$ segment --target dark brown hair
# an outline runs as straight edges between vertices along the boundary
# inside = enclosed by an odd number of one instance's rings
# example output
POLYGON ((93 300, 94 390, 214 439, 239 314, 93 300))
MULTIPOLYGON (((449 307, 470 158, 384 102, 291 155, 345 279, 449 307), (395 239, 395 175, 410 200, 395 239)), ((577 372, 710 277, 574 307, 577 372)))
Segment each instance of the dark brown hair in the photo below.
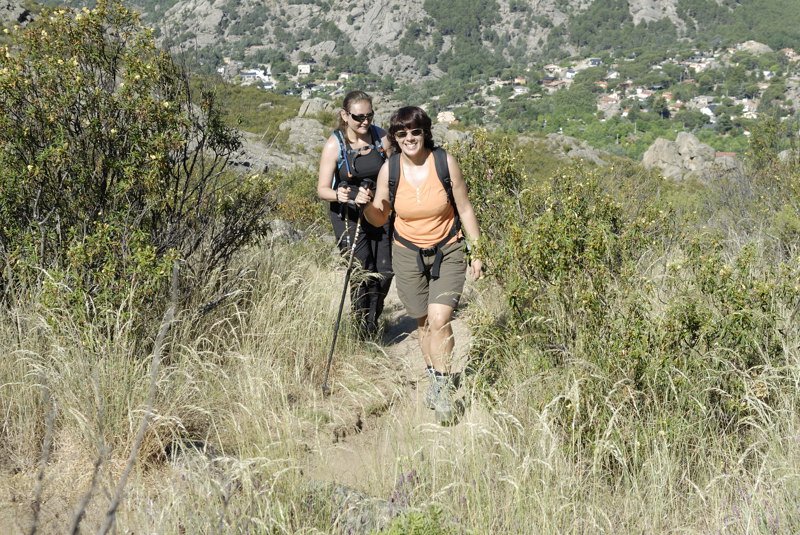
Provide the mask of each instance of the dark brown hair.
POLYGON ((397 109, 392 115, 390 119, 389 134, 389 139, 394 153, 400 153, 400 146, 394 136, 395 133, 402 130, 411 130, 415 128, 421 128, 424 132, 424 144, 425 148, 432 150, 435 146, 432 133, 432 121, 425 111, 418 107, 414 106, 408 106, 397 109))

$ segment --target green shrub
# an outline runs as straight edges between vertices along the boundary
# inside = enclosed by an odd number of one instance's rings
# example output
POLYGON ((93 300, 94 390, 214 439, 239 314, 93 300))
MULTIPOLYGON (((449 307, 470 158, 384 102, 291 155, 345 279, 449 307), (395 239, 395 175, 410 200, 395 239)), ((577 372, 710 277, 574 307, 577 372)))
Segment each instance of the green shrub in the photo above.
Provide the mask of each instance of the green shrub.
POLYGON ((431 507, 424 511, 415 511, 404 514, 394 519, 385 529, 379 532, 389 535, 454 535, 459 532, 454 527, 446 525, 441 509, 435 507, 431 507))
POLYGON ((41 280, 57 300, 92 301, 94 309, 115 309, 126 299, 146 303, 163 294, 173 260, 182 259, 184 275, 201 281, 212 271, 224 268, 235 253, 262 231, 263 217, 271 205, 271 185, 259 176, 242 177, 225 171, 226 159, 240 146, 236 132, 225 126, 213 93, 203 92, 194 100, 186 76, 165 52, 157 50, 151 30, 141 26, 136 15, 118 3, 102 1, 92 10, 59 9, 43 15, 25 29, 12 31, 9 44, 0 50, 0 230, 0 253, 8 265, 6 286, 36 288, 41 280))
POLYGON ((511 152, 479 137, 464 161, 479 183, 470 182, 483 229, 481 253, 508 306, 499 313, 472 312, 474 332, 469 372, 476 374, 474 381, 493 403, 503 403, 503 388, 531 388, 527 395, 562 434, 571 452, 588 453, 594 468, 604 471, 637 470, 636 443, 645 438, 682 436, 676 447, 689 449, 699 436, 712 436, 738 451, 746 450, 751 441, 747 428, 766 422, 782 388, 791 388, 786 334, 800 295, 796 262, 778 263, 769 243, 754 242, 739 248, 717 236, 700 234, 687 239, 669 206, 657 199, 667 187, 660 178, 629 165, 590 169, 581 165, 564 167, 548 181, 534 183, 519 175, 511 152), (519 374, 536 379, 522 381, 519 374))
POLYGON ((299 167, 287 170, 278 170, 270 176, 278 187, 278 203, 276 208, 278 216, 304 228, 321 224, 326 228, 329 224, 327 220, 328 203, 320 201, 316 194, 317 177, 311 171, 299 167))

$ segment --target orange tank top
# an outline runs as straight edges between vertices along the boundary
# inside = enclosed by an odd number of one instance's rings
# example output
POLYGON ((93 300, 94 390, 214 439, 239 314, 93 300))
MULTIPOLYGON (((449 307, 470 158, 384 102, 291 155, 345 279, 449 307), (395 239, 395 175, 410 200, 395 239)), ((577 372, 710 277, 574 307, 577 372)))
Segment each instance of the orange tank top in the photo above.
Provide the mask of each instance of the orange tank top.
MULTIPOLYGON (((448 201, 447 193, 437 175, 432 152, 426 160, 427 170, 427 176, 417 188, 405 179, 402 164, 400 166, 400 174, 394 204, 396 216, 394 224, 395 232, 409 241, 421 248, 433 247, 444 239, 449 233, 454 221, 454 208, 448 201)), ((454 236, 452 241, 458 240, 458 236, 454 236)), ((395 244, 402 245, 395 240, 395 244)))

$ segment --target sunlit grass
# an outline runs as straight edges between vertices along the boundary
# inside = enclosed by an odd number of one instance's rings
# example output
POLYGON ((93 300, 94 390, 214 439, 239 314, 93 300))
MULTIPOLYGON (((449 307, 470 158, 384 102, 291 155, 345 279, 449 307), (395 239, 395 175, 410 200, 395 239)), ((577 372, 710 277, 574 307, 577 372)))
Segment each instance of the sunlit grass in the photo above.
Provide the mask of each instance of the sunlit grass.
MULTIPOLYGON (((308 506, 314 465, 327 460, 334 436, 355 437, 353 415, 381 417, 383 427, 373 432, 374 447, 388 450, 357 467, 359 490, 436 519, 441 530, 469 533, 789 533, 797 531, 800 445, 796 335, 786 339, 787 365, 760 371, 766 387, 748 379, 753 417, 739 432, 749 435, 745 450, 702 423, 714 416, 699 406, 696 418, 687 420, 670 413, 671 396, 651 396, 665 403, 642 414, 650 420, 636 421, 635 395, 587 362, 569 361, 562 370, 543 370, 539 364, 551 358, 543 347, 490 345, 503 369, 494 370, 488 361, 466 377, 460 394, 469 403, 460 424, 446 428, 402 412, 407 390, 399 381, 402 366, 376 347, 359 345, 345 323, 334 357, 331 398, 323 398, 320 388, 343 278, 328 244, 308 242, 255 249, 246 262, 251 268, 236 284, 243 291, 201 317, 194 308, 179 312, 165 348, 151 424, 115 522, 122 531, 170 533, 327 533, 340 513, 330 506, 308 506), (599 385, 609 390, 605 408, 619 415, 595 430, 564 425, 562 403, 580 406, 582 397, 599 385), (768 388, 770 403, 765 405, 761 388, 768 388)), ((81 526, 92 531, 99 527, 144 410, 149 383, 147 341, 127 339, 133 331, 121 323, 114 332, 90 332, 68 322, 49 326, 32 304, 22 304, 5 315, 0 328, 4 358, 0 367, 3 476, 0 493, 6 510, 0 524, 12 533, 28 532, 38 464, 49 408, 44 402, 43 385, 49 389, 56 410, 50 463, 46 466, 38 533, 66 531, 83 496, 92 491, 81 526), (94 485, 91 478, 96 462, 100 465, 94 485)), ((465 318, 502 315, 506 304, 488 282, 471 300, 465 318)), ((693 387, 687 384, 672 395, 692 395, 693 387)))

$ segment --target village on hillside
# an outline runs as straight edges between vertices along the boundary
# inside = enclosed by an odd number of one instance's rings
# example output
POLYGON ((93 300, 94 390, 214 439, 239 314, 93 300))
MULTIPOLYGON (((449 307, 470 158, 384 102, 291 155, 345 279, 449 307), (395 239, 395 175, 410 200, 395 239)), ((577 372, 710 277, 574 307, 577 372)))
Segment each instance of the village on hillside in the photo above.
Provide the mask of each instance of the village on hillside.
MULTIPOLYGON (((601 68, 605 74, 593 83, 598 87, 596 103, 598 120, 603 121, 616 116, 627 117, 631 107, 625 104, 636 101, 642 111, 649 111, 647 106, 659 97, 667 107, 660 112, 667 117, 683 110, 695 110, 708 117, 708 123, 714 125, 718 119, 715 110, 723 97, 707 94, 694 96, 685 101, 680 99, 671 88, 658 85, 647 85, 636 80, 620 79, 619 63, 605 65, 602 58, 587 58, 562 64, 548 64, 541 67, 530 67, 525 74, 506 78, 490 77, 478 90, 487 107, 499 106, 503 101, 527 99, 536 100, 571 87, 581 71, 591 68, 601 68)), ((243 62, 224 58, 224 63, 217 71, 225 79, 233 83, 255 86, 268 91, 278 91, 280 79, 285 90, 306 99, 316 96, 338 97, 344 93, 344 88, 354 75, 349 72, 316 72, 314 63, 297 63, 295 72, 274 76, 270 65, 261 65, 256 68, 245 68, 243 62)), ((681 83, 699 85, 696 79, 699 74, 735 64, 735 53, 745 51, 755 55, 771 52, 768 46, 749 40, 726 49, 710 51, 696 50, 690 57, 683 59, 670 58, 650 66, 651 72, 661 71, 668 66, 682 68, 681 83)), ((787 72, 764 70, 753 74, 760 93, 742 97, 730 96, 728 104, 739 110, 738 116, 748 119, 756 119, 763 92, 770 86, 770 81, 777 77, 800 83, 800 55, 790 47, 779 51, 786 56, 787 72)), ((439 122, 458 123, 460 119, 452 109, 440 110, 437 117, 439 122)), ((778 105, 785 110, 784 117, 793 115, 798 103, 789 97, 778 105)))

